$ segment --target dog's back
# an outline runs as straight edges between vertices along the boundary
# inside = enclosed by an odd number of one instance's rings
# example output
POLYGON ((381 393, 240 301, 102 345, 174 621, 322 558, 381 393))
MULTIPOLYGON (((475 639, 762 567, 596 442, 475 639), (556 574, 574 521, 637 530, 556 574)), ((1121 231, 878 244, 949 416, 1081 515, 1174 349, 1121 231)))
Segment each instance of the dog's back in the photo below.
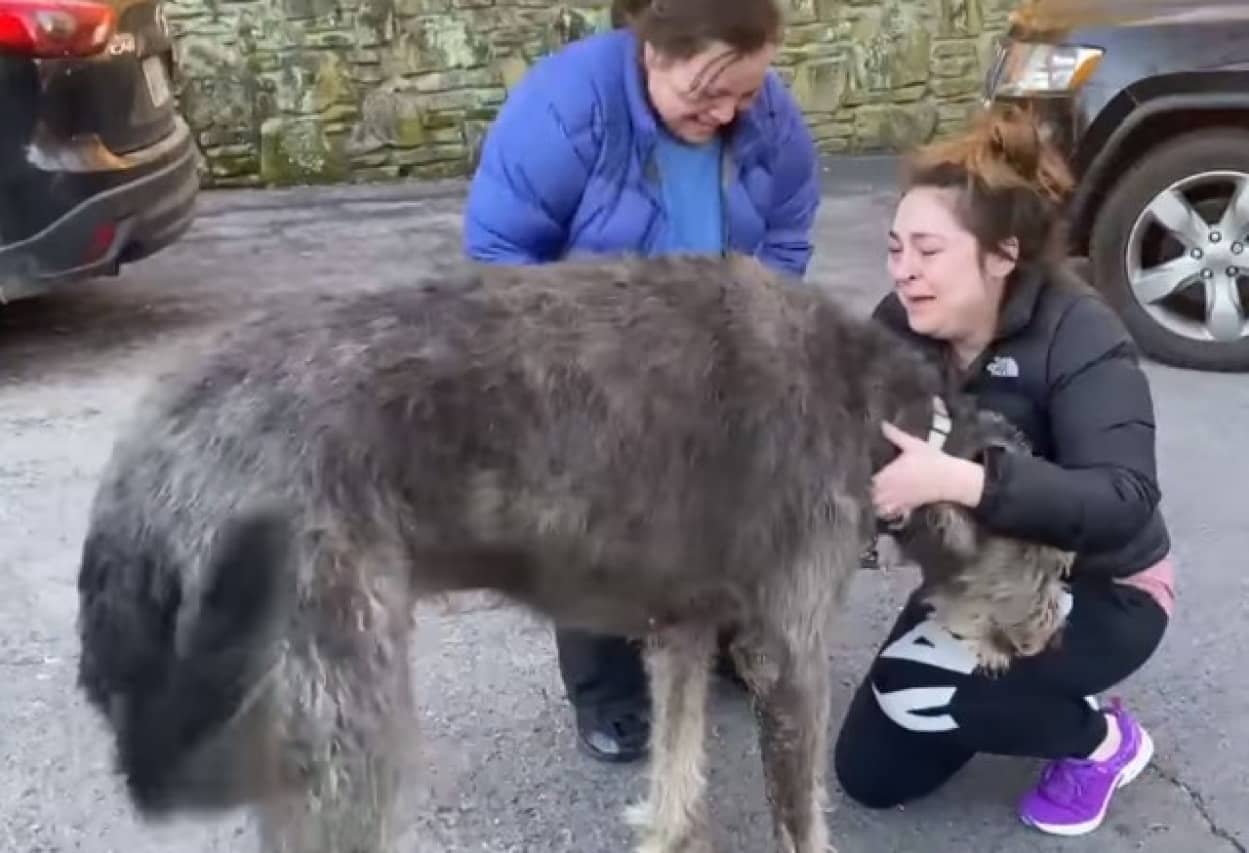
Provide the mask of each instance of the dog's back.
POLYGON ((266 499, 316 515, 329 515, 393 544, 428 568, 413 581, 424 590, 474 586, 500 589, 567 621, 613 619, 621 631, 646 625, 641 613, 627 613, 622 601, 638 601, 649 614, 680 607, 682 585, 717 609, 726 606, 723 581, 750 584, 759 566, 785 564, 804 543, 813 508, 833 491, 861 495, 869 477, 869 442, 859 425, 892 397, 928 399, 915 391, 928 377, 903 368, 878 376, 890 339, 801 283, 785 282, 748 259, 673 258, 623 262, 576 262, 537 268, 480 268, 444 282, 335 299, 265 316, 242 328, 161 392, 141 428, 146 448, 126 468, 131 483, 165 437, 187 493, 214 526, 251 500, 266 499), (570 588, 591 604, 572 576, 593 565, 606 606, 584 613, 562 593, 570 588), (753 506, 743 527, 741 501, 753 506), (854 482, 828 482, 829 471, 854 482))

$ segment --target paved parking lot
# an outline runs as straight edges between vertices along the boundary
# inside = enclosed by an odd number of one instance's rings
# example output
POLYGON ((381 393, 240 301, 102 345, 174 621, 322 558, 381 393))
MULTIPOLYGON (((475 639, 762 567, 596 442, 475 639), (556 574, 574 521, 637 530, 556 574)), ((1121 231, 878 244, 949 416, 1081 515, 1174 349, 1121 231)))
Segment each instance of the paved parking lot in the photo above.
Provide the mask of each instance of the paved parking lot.
MULTIPOLYGON (((0 808, 0 852, 158 853, 252 850, 251 832, 242 814, 148 828, 135 822, 113 776, 101 727, 73 690, 76 556, 96 473, 109 450, 113 430, 152 371, 196 337, 232 320, 240 311, 302 290, 357 289, 404 282, 428 260, 458 252, 459 184, 205 195, 196 227, 177 246, 114 279, 91 283, 40 301, 0 308, 0 808)), ((1097 850, 1101 853, 1192 850, 1228 853, 1249 847, 1249 717, 1249 680, 1242 653, 1249 640, 1249 525, 1245 524, 1249 382, 1243 377, 1188 373, 1150 365, 1161 427, 1161 475, 1180 575, 1180 610, 1159 657, 1122 691, 1152 730, 1159 749, 1154 767, 1118 798, 1105 827, 1091 839, 1062 843, 1019 826, 1012 807, 1037 770, 1031 762, 978 759, 946 790, 923 804, 887 813, 866 813, 833 794, 830 821, 841 853, 1097 850)), ((526 851, 613 853, 629 849, 619 808, 642 790, 641 769, 595 765, 576 753, 547 628, 509 610, 468 610, 424 614, 413 654, 427 766, 404 795, 404 853, 526 851)), ((833 163, 811 280, 841 293, 864 312, 884 290, 884 233, 891 206, 888 162, 833 163)), ((720 692, 714 708, 711 789, 723 851, 772 850, 751 721, 740 697, 720 692)), ((835 720, 913 577, 860 574, 830 662, 836 672, 835 720)))

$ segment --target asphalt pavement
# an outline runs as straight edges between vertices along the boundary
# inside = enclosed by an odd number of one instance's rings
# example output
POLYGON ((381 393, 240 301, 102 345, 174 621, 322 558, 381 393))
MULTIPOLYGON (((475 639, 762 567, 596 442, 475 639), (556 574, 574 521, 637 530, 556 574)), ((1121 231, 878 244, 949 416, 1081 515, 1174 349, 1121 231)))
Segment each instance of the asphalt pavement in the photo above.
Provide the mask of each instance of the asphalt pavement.
MULTIPOLYGON (((362 289, 410 281, 415 269, 458 252, 461 183, 205 193, 196 226, 177 245, 110 280, 89 282, 41 300, 0 307, 0 852, 199 853, 254 850, 250 824, 242 813, 146 827, 134 818, 111 769, 104 731, 75 690, 76 560, 93 485, 117 427, 150 374, 196 339, 251 309, 305 290, 362 289)), ((908 808, 870 813, 845 800, 833 782, 829 820, 840 853, 1097 850, 1101 853, 1187 850, 1232 853, 1249 849, 1249 666, 1241 656, 1249 642, 1249 527, 1245 523, 1249 382, 1244 377, 1184 372, 1150 364, 1158 413, 1161 476, 1179 576, 1179 610, 1159 655, 1118 691, 1149 727, 1158 746, 1155 762, 1139 780, 1120 792, 1101 831, 1085 839, 1063 841, 1040 835, 1017 822, 1013 806, 1038 772, 1036 761, 977 758, 944 791, 908 808)), ((451 612, 423 608, 412 653, 421 718, 420 771, 404 791, 402 853, 535 851, 605 853, 630 850, 620 809, 643 790, 642 767, 600 766, 577 753, 548 628, 528 616, 467 601, 451 612)), ((865 312, 885 290, 885 233, 893 199, 891 160, 868 158, 830 163, 811 278, 865 312)), ((721 851, 773 850, 752 723, 743 698, 721 688, 713 697, 710 790, 721 851)), ((915 577, 863 572, 857 579, 829 660, 835 673, 834 722, 915 577)))

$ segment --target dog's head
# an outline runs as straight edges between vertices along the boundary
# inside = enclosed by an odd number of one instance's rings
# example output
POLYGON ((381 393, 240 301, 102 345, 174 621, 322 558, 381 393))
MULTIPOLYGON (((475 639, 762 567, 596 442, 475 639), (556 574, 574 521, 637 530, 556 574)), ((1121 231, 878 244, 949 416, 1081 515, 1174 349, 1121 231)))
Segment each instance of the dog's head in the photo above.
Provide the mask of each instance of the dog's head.
MULTIPOLYGON (((1049 646, 1062 625, 1062 582, 1070 568, 1074 554, 1039 542, 1007 536, 985 527, 967 508, 943 502, 918 509, 900 523, 887 530, 905 558, 919 566, 923 581, 923 597, 959 622, 951 630, 980 635, 977 639, 988 644, 1003 659, 1034 654, 1049 646)), ((1032 451, 1026 437, 1002 417, 982 411, 955 417, 945 448, 950 454, 982 462, 991 451, 1027 454, 1032 451)))

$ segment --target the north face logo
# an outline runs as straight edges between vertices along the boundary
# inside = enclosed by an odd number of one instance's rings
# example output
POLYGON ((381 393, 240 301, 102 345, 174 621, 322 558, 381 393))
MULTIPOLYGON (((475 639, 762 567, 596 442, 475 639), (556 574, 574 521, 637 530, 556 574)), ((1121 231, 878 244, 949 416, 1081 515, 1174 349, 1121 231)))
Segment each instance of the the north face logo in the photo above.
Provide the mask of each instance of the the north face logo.
POLYGON ((1020 373, 1018 364, 1015 359, 1008 356, 995 356, 986 367, 986 372, 991 375, 1000 378, 1018 378, 1020 373))

